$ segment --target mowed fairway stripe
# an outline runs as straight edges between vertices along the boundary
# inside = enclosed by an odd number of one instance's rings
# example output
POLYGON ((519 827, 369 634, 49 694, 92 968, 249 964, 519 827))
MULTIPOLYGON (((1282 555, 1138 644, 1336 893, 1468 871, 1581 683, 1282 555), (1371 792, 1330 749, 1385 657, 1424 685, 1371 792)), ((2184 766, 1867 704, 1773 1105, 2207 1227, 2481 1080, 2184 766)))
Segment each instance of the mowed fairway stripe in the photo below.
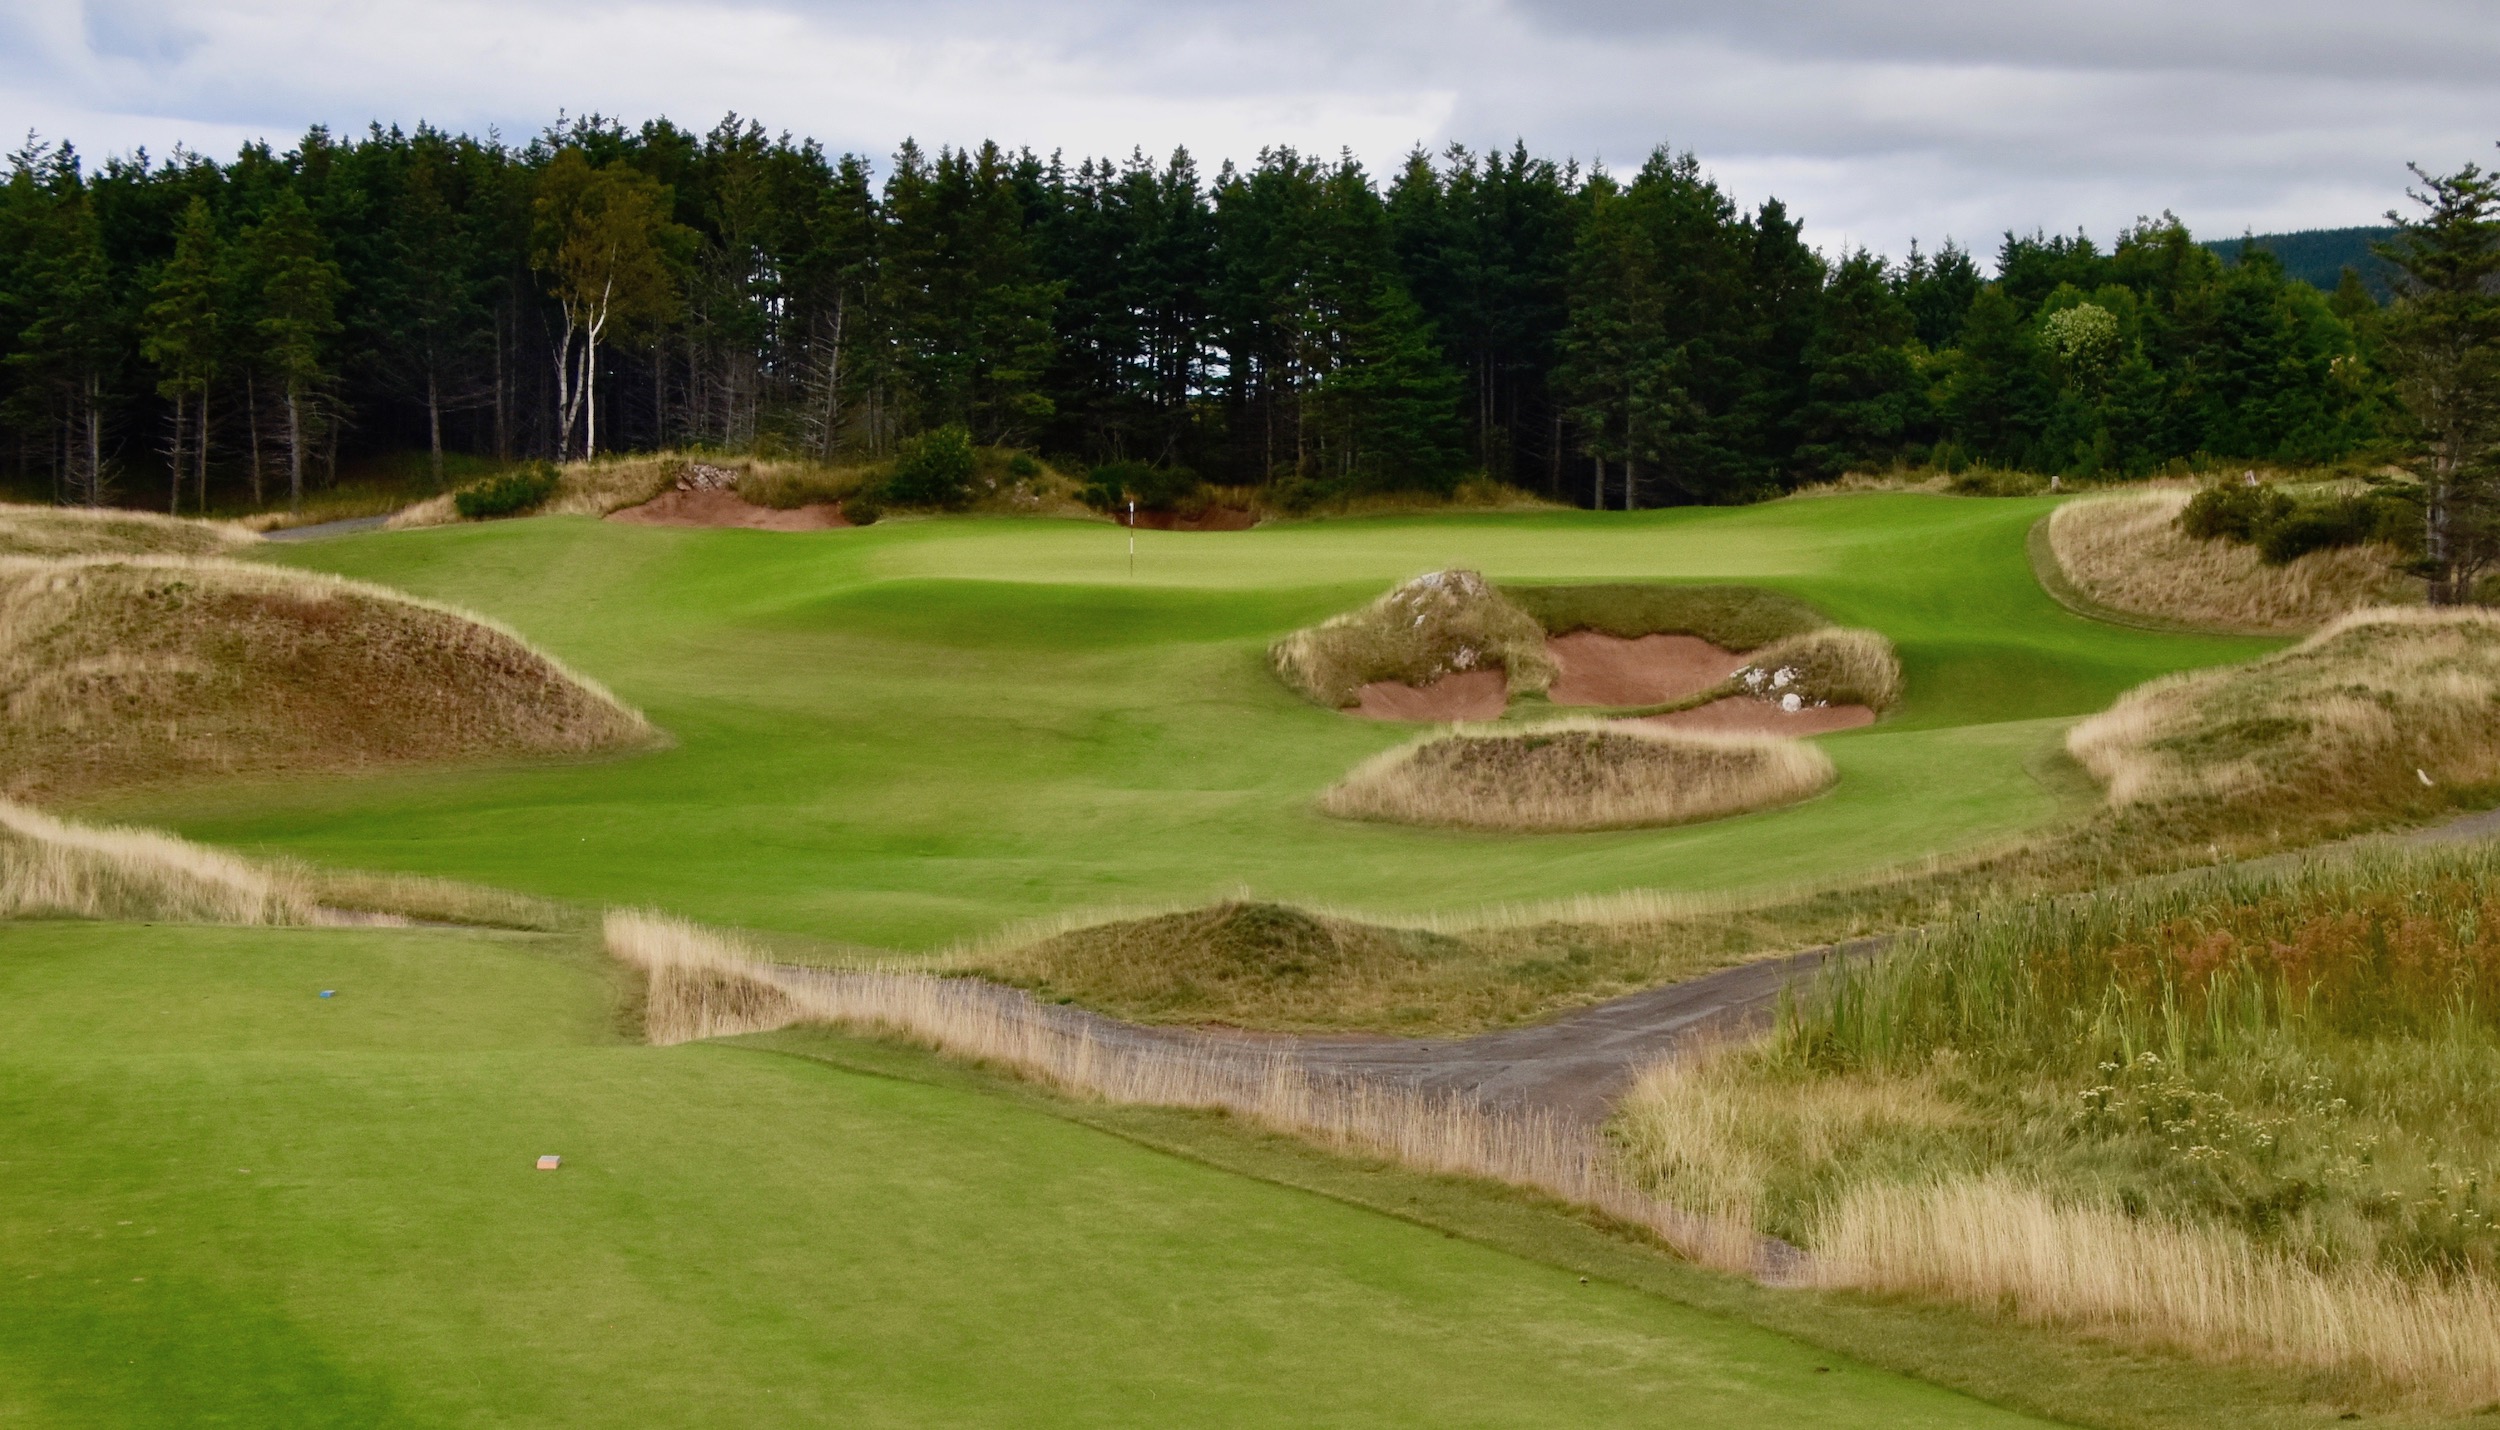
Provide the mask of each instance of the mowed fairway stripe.
POLYGON ((611 1032, 613 987, 591 953, 551 941, 422 931, 286 932, 63 924, 0 926, 0 1400, 47 1423, 676 1424, 2014 1425, 2019 1418, 1741 1325, 1333 1202, 1172 1158, 1005 1101, 735 1047, 642 1048, 611 1032), (539 1153, 562 1154, 561 1172, 531 1170, 539 1153))

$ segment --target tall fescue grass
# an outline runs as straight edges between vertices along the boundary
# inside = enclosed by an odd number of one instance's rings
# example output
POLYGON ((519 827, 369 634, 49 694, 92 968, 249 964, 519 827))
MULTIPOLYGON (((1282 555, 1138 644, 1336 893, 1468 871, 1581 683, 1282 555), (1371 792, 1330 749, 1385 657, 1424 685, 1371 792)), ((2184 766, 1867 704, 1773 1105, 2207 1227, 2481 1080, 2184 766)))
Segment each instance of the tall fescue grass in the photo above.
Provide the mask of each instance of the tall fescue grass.
POLYGON ((1828 756, 1815 746, 1775 736, 1700 735, 1597 720, 1566 720, 1521 729, 1461 728, 1424 738, 1368 759, 1321 796, 1320 808, 1338 817, 1508 832, 1591 830, 1693 822, 1794 802, 1827 788, 1838 776, 1828 756))
POLYGON ((1680 1205, 1805 1244, 1823 1283, 1930 1295, 2215 1356, 2259 1359, 2317 1371, 2354 1371, 2452 1409, 2500 1400, 2500 1226, 2490 1192, 2500 1166, 2500 848, 2376 851, 2283 869, 2227 871, 1998 909, 1948 924, 1869 964, 1835 964, 1764 1044, 1654 1070, 1625 1102, 1617 1131, 1649 1186, 1680 1205))
POLYGON ((194 520, 108 508, 53 507, 0 503, 0 556, 45 557, 111 555, 215 556, 231 554, 261 539, 251 529, 231 522, 194 520))
POLYGON ((2072 501, 2051 514, 2047 530, 2049 548, 2065 580, 2087 600, 2115 610, 2193 626, 2264 632, 2305 632, 2350 610, 2419 598, 2419 583, 2404 581, 2394 569, 2395 554, 2389 547, 2363 546, 2315 552, 2281 565, 2267 565, 2252 546, 2224 540, 2199 540, 2181 532, 2176 521, 2194 494, 2188 487, 2168 488, 2072 501))
POLYGON ((2412 608, 2359 611, 2340 617, 2299 645, 2247 665, 2173 675, 2139 687, 2069 732, 2069 751, 2107 786, 2113 806, 2198 804, 2244 810, 2250 818, 2279 822, 2313 816, 2342 822, 2423 812, 2446 805, 2454 788, 2475 789, 2500 780, 2500 611, 2412 608))
POLYGON ((506 627, 470 613, 365 583, 287 568, 201 557, 0 558, 0 793, 55 795, 212 774, 329 771, 426 760, 588 754, 645 745, 655 735, 642 716, 506 627))
POLYGON ((1320 705, 1333 709, 1353 704, 1362 685, 1388 680, 1423 687, 1449 674, 1478 669, 1502 669, 1512 695, 1544 692, 1556 671, 1545 650, 1543 628, 1474 571, 1453 569, 1428 573, 1404 582, 1366 607, 1289 634, 1270 647, 1271 665, 1288 685, 1320 705))
POLYGON ((155 831, 117 826, 92 826, 55 818, 0 798, 0 918, 53 917, 238 924, 301 924, 319 921, 319 910, 301 881, 286 870, 275 870, 155 831))
POLYGON ((2452 1411, 2477 1410, 2500 1398, 2500 1289, 2482 1277, 2422 1280, 2367 1266, 2320 1270, 2216 1228, 2131 1214, 2119 1205, 2080 1205, 2002 1176, 1916 1184, 1876 1184, 1855 1189, 1830 1215, 1806 1268, 1813 1285, 1935 1297, 2032 1321, 2145 1340, 2211 1358, 2275 1363, 2315 1372, 2357 1374, 2452 1411))
POLYGON ((1433 1094, 1362 1079, 1319 1075, 1285 1055, 1206 1037, 1132 1029, 982 982, 909 973, 834 972, 776 967, 727 936, 657 914, 620 911, 608 915, 604 933, 611 953, 646 973, 648 1036, 660 1045, 817 1022, 912 1040, 943 1053, 996 1066, 1075 1095, 1117 1103, 1216 1110, 1338 1150, 1382 1157, 1422 1171, 1485 1178, 1591 1208, 1650 1232, 1698 1261, 1742 1272, 1787 1271, 1756 1237, 1716 1225, 1657 1200, 1618 1175, 1613 1155, 1593 1130, 1542 1113, 1503 1110, 1466 1096, 1433 1094))
POLYGON ((1903 689, 1903 676, 1895 648, 1887 637, 1868 629, 1824 628, 1782 638, 1750 654, 1747 665, 1731 678, 1725 691, 1775 699, 1792 691, 1808 703, 1863 705, 1881 711, 1899 702, 1903 689))

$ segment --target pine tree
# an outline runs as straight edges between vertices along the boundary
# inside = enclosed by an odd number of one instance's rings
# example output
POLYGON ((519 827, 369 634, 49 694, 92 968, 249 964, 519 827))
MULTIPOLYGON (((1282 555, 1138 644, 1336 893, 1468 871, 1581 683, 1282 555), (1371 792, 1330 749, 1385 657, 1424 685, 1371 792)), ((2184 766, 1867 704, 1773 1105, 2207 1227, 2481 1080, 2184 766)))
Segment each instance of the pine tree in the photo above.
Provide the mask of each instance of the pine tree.
POLYGON ((173 255, 155 275, 145 319, 141 353, 161 371, 157 392, 174 400, 169 448, 171 476, 169 511, 179 512, 187 449, 196 466, 198 507, 205 511, 209 397, 225 339, 222 301, 226 295, 222 243, 206 200, 194 197, 185 210, 177 228, 173 255), (197 437, 187 448, 195 419, 197 437))
POLYGON ((2382 320, 2379 342, 2408 420, 2409 466, 2421 484, 2425 510, 2423 573, 2433 605, 2470 600, 2477 578, 2500 552, 2500 293, 2500 177, 2469 166, 2444 177, 2413 169, 2421 188, 2407 191, 2421 212, 2388 214, 2401 232, 2379 251, 2399 272, 2398 296, 2382 320))
POLYGON ((325 255, 321 236, 302 197, 291 189, 282 192, 268 214, 244 236, 249 265, 258 281, 259 316, 255 325, 263 361, 277 382, 285 420, 290 509, 301 510, 306 446, 316 437, 315 397, 331 377, 328 342, 341 329, 335 311, 341 280, 337 266, 325 255))

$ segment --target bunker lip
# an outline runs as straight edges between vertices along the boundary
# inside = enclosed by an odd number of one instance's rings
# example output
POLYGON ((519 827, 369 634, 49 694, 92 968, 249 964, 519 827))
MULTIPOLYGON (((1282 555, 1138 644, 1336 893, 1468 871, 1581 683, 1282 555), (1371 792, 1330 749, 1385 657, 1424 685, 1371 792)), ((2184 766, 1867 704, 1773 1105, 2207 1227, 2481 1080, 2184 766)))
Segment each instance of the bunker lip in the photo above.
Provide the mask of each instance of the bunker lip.
MULTIPOLYGON (((1560 670, 1548 693, 1555 705, 1597 707, 1654 706, 1692 698, 1717 687, 1745 666, 1747 657, 1686 634, 1652 634, 1628 639, 1584 629, 1546 639, 1545 648, 1560 670)), ((1345 711, 1360 718, 1420 722, 1485 721, 1501 718, 1507 706, 1507 676, 1499 668, 1454 673, 1422 687, 1389 680, 1362 685, 1357 703, 1345 711)), ((1793 722, 1772 728, 1788 733, 1793 722)), ((1704 726, 1752 730, 1752 726, 1704 726)))
POLYGON ((1875 722, 1876 712, 1868 706, 1856 704, 1806 706, 1792 712, 1773 701, 1738 694, 1686 710, 1632 718, 1638 723, 1696 733, 1729 733, 1810 736, 1864 727, 1875 722))
MULTIPOLYGON (((1167 511, 1137 511, 1133 524, 1137 529, 1188 532, 1225 532, 1247 530, 1257 524, 1257 513, 1246 509, 1224 506, 1211 506, 1199 514, 1188 515, 1167 511)), ((1130 524, 1127 514, 1123 510, 1115 517, 1123 527, 1130 524)))
POLYGON ((1651 706, 1687 699, 1713 689, 1745 666, 1747 658, 1692 635, 1653 634, 1627 639, 1588 629, 1548 638, 1545 648, 1560 670, 1548 693, 1553 704, 1577 706, 1651 706))
POLYGON ((708 488, 691 490, 674 488, 647 502, 608 514, 606 520, 639 525, 708 528, 733 528, 778 531, 803 531, 839 528, 852 526, 835 503, 819 503, 788 510, 759 506, 745 501, 733 490, 708 488))
POLYGON ((1486 721, 1500 719, 1508 705, 1508 676, 1499 667, 1453 673, 1422 687, 1391 681, 1372 682, 1359 688, 1357 703, 1344 712, 1358 717, 1377 720, 1423 722, 1486 721))

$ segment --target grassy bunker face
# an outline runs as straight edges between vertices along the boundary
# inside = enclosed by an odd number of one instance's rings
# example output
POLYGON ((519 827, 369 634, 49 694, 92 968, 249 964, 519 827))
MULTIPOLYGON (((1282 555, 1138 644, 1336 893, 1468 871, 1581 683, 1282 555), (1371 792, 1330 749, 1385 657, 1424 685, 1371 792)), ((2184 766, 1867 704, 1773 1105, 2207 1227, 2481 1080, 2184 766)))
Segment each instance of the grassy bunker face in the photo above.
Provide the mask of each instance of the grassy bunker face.
POLYGON ((1400 747, 1364 763, 1321 798, 1324 811, 1347 818, 1513 832, 1590 830, 1687 823, 1786 804, 1821 791, 1837 778, 1829 758, 1813 746, 1768 737, 1695 735, 1598 721, 1570 721, 1514 731, 1458 730, 1400 747))
POLYGON ((2480 789, 2500 781, 2500 613, 2469 609, 2378 609, 2346 615, 2295 647, 2245 666, 2164 678, 2128 693, 2110 709, 2077 725, 2067 740, 2071 753, 2108 786, 2112 805, 2207 809, 2278 826, 2345 823, 2378 816, 2426 813, 2450 803, 2453 791, 2480 789))
POLYGON ((1431 571, 1401 584, 1370 605, 1288 635, 1270 648, 1271 665, 1288 685, 1331 710, 1360 704, 1367 686, 1392 683, 1417 688, 1431 687, 1449 677, 1501 671, 1504 696, 1545 691, 1555 670, 1544 648, 1544 631, 1474 570, 1431 571))
POLYGON ((507 630, 470 615, 360 583, 252 564, 171 558, 0 559, 0 794, 52 798, 208 775, 340 771, 428 761, 588 754, 640 745, 653 735, 642 716, 507 630))

